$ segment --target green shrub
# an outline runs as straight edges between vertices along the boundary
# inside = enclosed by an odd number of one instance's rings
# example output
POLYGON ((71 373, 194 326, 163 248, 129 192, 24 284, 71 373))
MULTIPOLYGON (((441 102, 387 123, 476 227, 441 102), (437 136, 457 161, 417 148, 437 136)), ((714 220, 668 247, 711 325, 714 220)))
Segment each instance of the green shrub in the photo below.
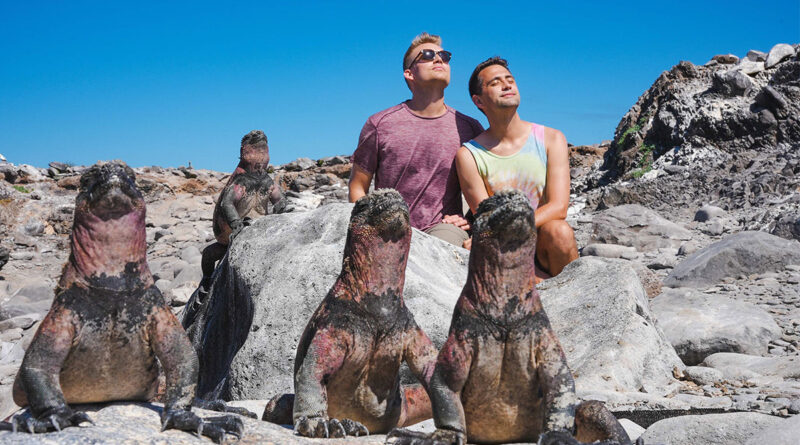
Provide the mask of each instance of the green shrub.
POLYGON ((14 185, 13 188, 19 192, 24 193, 31 193, 31 190, 28 189, 23 186, 19 185, 14 185))

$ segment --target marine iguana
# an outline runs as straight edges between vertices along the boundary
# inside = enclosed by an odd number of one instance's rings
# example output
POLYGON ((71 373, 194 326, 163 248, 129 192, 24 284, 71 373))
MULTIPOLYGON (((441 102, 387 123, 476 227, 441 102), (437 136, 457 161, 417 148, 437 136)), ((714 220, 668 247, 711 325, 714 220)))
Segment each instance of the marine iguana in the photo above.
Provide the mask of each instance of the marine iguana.
POLYGON ((574 381, 562 349, 552 329, 535 287, 534 256, 536 241, 534 211, 523 194, 515 190, 499 192, 479 205, 473 230, 473 242, 469 260, 467 281, 456 304, 447 340, 439 353, 436 366, 429 386, 436 431, 427 437, 400 429, 393 430, 387 438, 387 444, 432 444, 530 442, 540 440, 548 444, 568 444, 611 439, 610 443, 631 444, 628 436, 610 412, 599 402, 579 402, 574 389, 574 381))
MULTIPOLYGON (((55 299, 28 348, 14 383, 13 394, 15 403, 22 407, 29 406, 32 417, 25 420, 19 415, 12 420, 14 428, 34 433, 58 430, 90 421, 86 413, 71 409, 68 404, 129 400, 151 401, 157 390, 160 364, 165 376, 164 408, 161 417, 163 429, 171 428, 201 433, 219 442, 229 433, 241 437, 243 426, 242 420, 232 415, 202 419, 190 411, 193 402, 198 373, 197 356, 187 336, 155 284, 146 260, 145 203, 136 185, 134 171, 122 162, 97 163, 82 175, 76 202, 71 240, 71 254, 57 286, 55 299)), ((198 405, 212 409, 226 409, 222 403, 195 401, 198 405)), ((230 409, 234 412, 247 412, 239 409, 230 409)))
POLYGON ((298 345, 294 368, 295 396, 285 395, 274 398, 267 407, 262 419, 277 423, 293 423, 299 435, 313 437, 338 437, 385 432, 396 426, 410 425, 431 417, 430 404, 426 390, 435 362, 437 350, 415 321, 403 300, 402 294, 411 238, 411 231, 407 206, 398 192, 386 189, 370 193, 356 202, 351 214, 341 273, 307 325, 298 345), (400 386, 399 369, 404 360, 421 384, 400 386))
POLYGON ((231 241, 249 222, 255 216, 281 212, 285 207, 286 202, 279 187, 268 174, 269 152, 267 137, 261 130, 253 130, 241 139, 240 161, 220 194, 213 215, 213 230, 217 241, 203 249, 201 265, 203 274, 200 286, 200 297, 207 295, 216 262, 222 259, 231 241))

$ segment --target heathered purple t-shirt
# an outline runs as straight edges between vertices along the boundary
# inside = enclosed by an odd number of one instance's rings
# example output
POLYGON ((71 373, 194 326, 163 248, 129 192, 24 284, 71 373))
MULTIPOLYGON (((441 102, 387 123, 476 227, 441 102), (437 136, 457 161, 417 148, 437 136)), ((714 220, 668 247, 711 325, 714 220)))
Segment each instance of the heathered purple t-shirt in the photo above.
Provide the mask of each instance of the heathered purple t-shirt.
POLYGON ((409 207, 411 225, 421 230, 425 230, 441 222, 443 216, 455 214, 462 215, 462 204, 459 185, 454 160, 458 149, 463 143, 472 139, 484 130, 477 120, 460 113, 448 106, 446 114, 435 118, 425 118, 413 114, 404 102, 371 116, 362 128, 358 146, 353 156, 353 163, 370 173, 374 174, 375 188, 394 188, 401 194, 409 207))

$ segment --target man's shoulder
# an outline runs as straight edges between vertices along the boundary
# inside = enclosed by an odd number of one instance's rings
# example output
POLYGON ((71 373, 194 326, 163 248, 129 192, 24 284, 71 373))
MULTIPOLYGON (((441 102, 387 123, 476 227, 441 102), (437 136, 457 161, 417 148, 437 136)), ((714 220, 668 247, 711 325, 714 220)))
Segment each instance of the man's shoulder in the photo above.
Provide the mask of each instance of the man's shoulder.
POLYGON ((403 103, 398 104, 373 114, 366 121, 377 127, 380 123, 393 116, 397 116, 397 113, 403 110, 404 106, 403 103))
POLYGON ((472 125, 482 126, 478 120, 459 111, 452 108, 449 109, 455 114, 457 120, 462 120, 467 122, 471 124, 472 125))
POLYGON ((452 108, 449 109, 454 113, 457 124, 458 123, 466 124, 468 126, 472 129, 472 137, 476 136, 484 131, 482 124, 476 119, 452 108))

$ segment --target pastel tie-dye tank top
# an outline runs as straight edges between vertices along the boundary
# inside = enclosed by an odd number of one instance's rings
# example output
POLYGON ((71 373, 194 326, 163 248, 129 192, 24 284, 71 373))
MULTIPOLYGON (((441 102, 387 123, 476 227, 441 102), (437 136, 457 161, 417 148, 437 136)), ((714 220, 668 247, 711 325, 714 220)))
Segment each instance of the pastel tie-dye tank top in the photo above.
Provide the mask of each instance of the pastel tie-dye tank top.
POLYGON ((537 208, 542 196, 546 182, 546 176, 547 156, 544 139, 544 125, 532 124, 531 133, 524 146, 517 153, 507 156, 500 156, 489 151, 474 140, 464 143, 464 146, 470 150, 476 162, 479 174, 483 178, 489 197, 501 190, 511 188, 517 189, 525 193, 534 209, 537 208))

